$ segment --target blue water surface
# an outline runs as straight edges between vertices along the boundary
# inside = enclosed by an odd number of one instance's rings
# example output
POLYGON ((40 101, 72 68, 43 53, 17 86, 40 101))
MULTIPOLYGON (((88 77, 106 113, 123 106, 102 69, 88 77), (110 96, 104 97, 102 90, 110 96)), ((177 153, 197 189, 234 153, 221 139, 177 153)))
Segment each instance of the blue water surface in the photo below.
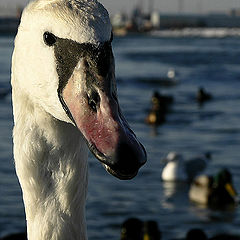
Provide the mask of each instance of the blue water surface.
MULTIPOLYGON (((191 203, 188 198, 189 185, 165 183, 161 182, 161 172, 163 164, 160 160, 170 151, 179 151, 187 158, 208 151, 212 152, 212 160, 209 164, 207 173, 214 174, 222 167, 227 167, 232 173, 236 189, 240 194, 240 161, 239 157, 240 137, 240 39, 236 37, 215 38, 181 37, 175 38, 132 35, 124 37, 116 37, 113 42, 113 47, 116 60, 116 73, 118 84, 119 101, 123 112, 130 125, 146 148, 148 155, 148 162, 140 171, 137 177, 130 181, 121 181, 108 174, 97 160, 90 155, 89 164, 89 187, 87 203, 87 219, 89 240, 119 239, 121 223, 129 217, 137 217, 143 220, 156 220, 162 232, 163 239, 182 239, 190 228, 202 228, 209 236, 224 232, 240 234, 240 213, 238 208, 232 211, 215 211, 205 208, 201 208, 191 203), (146 125, 144 119, 150 107, 150 98, 154 90, 174 96, 174 103, 165 123, 156 129, 146 125), (200 107, 195 100, 198 86, 202 86, 213 95, 213 100, 200 107), (167 86, 158 81, 160 77, 164 77, 170 68, 176 70, 177 85, 167 86)), ((20 186, 15 174, 12 152, 12 113, 11 98, 10 93, 7 97, 0 99, 0 236, 25 230, 25 218, 20 186)), ((0 88, 10 88, 10 74, 11 56, 13 49, 13 36, 1 36, 0 41, 0 88)))

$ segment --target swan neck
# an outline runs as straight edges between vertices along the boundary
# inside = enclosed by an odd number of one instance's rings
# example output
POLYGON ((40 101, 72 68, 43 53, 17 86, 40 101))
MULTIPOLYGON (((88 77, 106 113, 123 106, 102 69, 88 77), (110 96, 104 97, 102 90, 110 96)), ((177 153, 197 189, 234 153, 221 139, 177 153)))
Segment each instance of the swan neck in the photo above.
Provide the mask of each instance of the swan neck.
POLYGON ((15 102, 13 96, 14 114, 14 120, 15 124, 13 133, 14 143, 14 155, 17 175, 22 188, 27 222, 28 236, 28 240, 62 240, 66 239, 73 240, 86 240, 85 211, 85 203, 87 188, 87 159, 88 151, 82 136, 75 127, 70 124, 59 121, 30 102, 26 99, 22 99, 15 102))

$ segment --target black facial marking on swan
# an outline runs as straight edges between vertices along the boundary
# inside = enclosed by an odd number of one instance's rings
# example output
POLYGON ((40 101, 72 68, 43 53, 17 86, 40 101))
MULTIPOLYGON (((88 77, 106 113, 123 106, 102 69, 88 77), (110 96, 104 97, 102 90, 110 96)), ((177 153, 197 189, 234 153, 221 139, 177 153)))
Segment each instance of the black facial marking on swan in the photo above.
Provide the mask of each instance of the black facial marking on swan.
POLYGON ((88 70, 90 74, 97 74, 104 77, 106 76, 109 70, 111 61, 113 57, 111 45, 112 36, 110 41, 96 46, 92 44, 88 43, 83 43, 81 44, 69 39, 65 39, 57 37, 51 33, 45 31, 44 35, 44 39, 45 43, 49 46, 54 46, 54 52, 56 60, 57 67, 57 71, 59 78, 59 91, 61 92, 67 83, 81 57, 86 59, 86 64, 89 68, 88 70))
POLYGON ((60 38, 49 32, 44 32, 44 41, 46 45, 54 47, 54 52, 56 60, 57 67, 57 71, 59 78, 59 85, 58 90, 60 93, 67 83, 80 59, 81 58, 85 58, 85 62, 87 66, 89 66, 88 72, 90 75, 95 74, 105 77, 109 70, 111 62, 113 58, 111 43, 112 39, 112 34, 110 41, 98 45, 98 46, 88 43, 83 43, 81 44, 72 40, 60 38))
MULTIPOLYGON (((103 43, 98 46, 88 43, 83 43, 81 44, 69 39, 60 38, 49 32, 45 32, 43 36, 44 41, 46 45, 50 47, 54 47, 54 52, 56 61, 57 71, 59 79, 58 94, 60 101, 64 109, 68 116, 72 121, 75 125, 74 119, 65 102, 62 96, 62 92, 73 72, 81 57, 85 59, 85 61, 87 86, 91 89, 90 87, 94 83, 97 85, 96 79, 94 77, 95 75, 99 75, 105 78, 109 71, 111 62, 113 61, 113 57, 111 43, 113 38, 112 34, 110 41, 103 43)), ((99 101, 97 99, 93 102, 91 99, 90 105, 95 112, 99 101)), ((92 95, 93 90, 89 95, 92 95)))

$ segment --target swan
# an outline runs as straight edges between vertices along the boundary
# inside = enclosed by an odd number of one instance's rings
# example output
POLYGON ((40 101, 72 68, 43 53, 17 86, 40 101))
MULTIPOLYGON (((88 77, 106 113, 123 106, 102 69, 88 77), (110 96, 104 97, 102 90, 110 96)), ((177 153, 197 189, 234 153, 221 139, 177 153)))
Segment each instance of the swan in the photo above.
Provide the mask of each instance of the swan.
POLYGON ((166 158, 162 159, 163 162, 167 162, 163 168, 161 177, 163 181, 190 181, 190 182, 200 173, 206 168, 208 163, 211 158, 211 153, 207 152, 204 154, 190 158, 191 159, 185 160, 182 155, 182 154, 175 152, 170 151, 166 157, 166 158))
POLYGON ((27 225, 28 240, 87 240, 85 213, 85 204, 87 191, 88 167, 87 162, 88 148, 104 166, 108 172, 120 179, 131 179, 136 175, 139 169, 146 161, 146 153, 144 148, 138 140, 123 116, 119 107, 116 89, 114 59, 111 46, 112 30, 107 10, 97 0, 36 0, 29 3, 23 12, 16 37, 12 60, 12 72, 11 79, 14 122, 13 135, 13 148, 16 172, 22 189, 27 225))

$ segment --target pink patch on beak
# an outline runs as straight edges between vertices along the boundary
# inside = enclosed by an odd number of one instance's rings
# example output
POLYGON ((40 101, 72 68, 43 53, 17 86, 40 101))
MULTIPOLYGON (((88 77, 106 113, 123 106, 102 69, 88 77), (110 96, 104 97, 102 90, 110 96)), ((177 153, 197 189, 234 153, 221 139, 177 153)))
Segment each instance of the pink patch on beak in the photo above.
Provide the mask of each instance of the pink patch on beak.
MULTIPOLYGON (((97 112, 84 115, 83 118, 77 119, 76 123, 80 130, 81 129, 84 135, 89 142, 95 145, 96 148, 102 153, 107 156, 113 154, 117 146, 119 139, 119 134, 120 132, 118 120, 116 118, 116 111, 113 110, 108 101, 108 98, 103 94, 100 95, 101 101, 100 106, 97 112)), ((117 104, 112 102, 113 106, 117 104)))

